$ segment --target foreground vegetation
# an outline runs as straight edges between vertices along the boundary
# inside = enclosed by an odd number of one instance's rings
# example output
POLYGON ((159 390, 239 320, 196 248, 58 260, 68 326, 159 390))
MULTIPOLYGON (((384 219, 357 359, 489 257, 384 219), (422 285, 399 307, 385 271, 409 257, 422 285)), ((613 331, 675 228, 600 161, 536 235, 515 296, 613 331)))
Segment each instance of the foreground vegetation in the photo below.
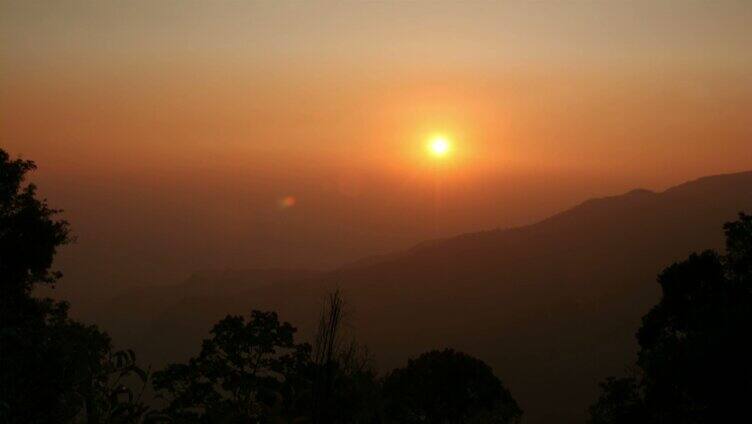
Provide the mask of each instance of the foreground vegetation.
POLYGON ((137 366, 133 351, 114 351, 110 338, 95 326, 81 324, 68 317, 68 303, 33 297, 34 287, 54 285, 62 275, 51 268, 57 249, 71 241, 68 222, 57 218, 59 212, 37 197, 36 186, 24 182, 28 173, 36 168, 33 162, 13 159, 0 149, 0 360, 0 422, 7 423, 312 423, 465 423, 517 423, 523 413, 502 383, 482 361, 451 349, 427 352, 383 377, 378 377, 366 349, 342 332, 343 301, 338 291, 330 295, 321 314, 318 334, 313 344, 295 342, 295 327, 279 320, 275 312, 252 311, 249 317, 229 316, 216 323, 198 355, 184 364, 174 364, 152 374, 137 366), (165 407, 149 408, 142 396, 148 383, 153 386, 165 407))
MULTIPOLYGON (((68 317, 68 303, 33 296, 34 287, 53 286, 62 275, 51 268, 57 249, 71 241, 69 225, 37 195, 35 187, 24 179, 35 167, 32 161, 14 160, 0 148, 0 423, 248 423, 517 423, 523 414, 510 392, 483 361, 452 349, 434 350, 409 360, 406 366, 379 376, 366 348, 343 330, 343 298, 337 290, 329 295, 320 316, 318 334, 311 344, 295 341, 296 329, 273 312, 251 311, 249 316, 228 316, 215 324, 196 357, 152 373, 138 366, 133 351, 115 351, 108 335, 95 326, 82 324, 68 317), (157 392, 161 406, 150 408, 142 397, 148 384, 157 392)), ((752 343, 748 337, 752 328, 752 217, 742 214, 738 221, 725 224, 726 254, 706 251, 666 268, 658 278, 663 292, 660 302, 645 316, 637 337, 640 349, 636 363, 625 378, 610 378, 601 384, 601 396, 590 409, 592 423, 700 423, 729 422, 740 417, 749 418, 745 402, 752 394, 752 343)))
POLYGON ((739 220, 725 224, 726 255, 710 250, 690 255, 688 259, 668 267, 658 276, 663 298, 642 319, 642 324, 637 333, 637 340, 640 347, 636 363, 627 378, 610 378, 601 384, 602 395, 591 408, 592 424, 621 423, 687 423, 750 422, 752 415, 747 404, 752 397, 752 319, 752 216, 741 214, 739 220))

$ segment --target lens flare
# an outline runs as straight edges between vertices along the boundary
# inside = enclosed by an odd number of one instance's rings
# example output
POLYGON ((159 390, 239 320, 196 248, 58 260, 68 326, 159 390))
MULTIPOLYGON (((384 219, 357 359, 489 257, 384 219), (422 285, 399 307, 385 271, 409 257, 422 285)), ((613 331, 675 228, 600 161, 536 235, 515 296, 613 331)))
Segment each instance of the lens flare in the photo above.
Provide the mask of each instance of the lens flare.
POLYGON ((297 199, 293 196, 289 195, 279 199, 278 204, 281 210, 282 209, 287 209, 293 207, 297 203, 297 199))

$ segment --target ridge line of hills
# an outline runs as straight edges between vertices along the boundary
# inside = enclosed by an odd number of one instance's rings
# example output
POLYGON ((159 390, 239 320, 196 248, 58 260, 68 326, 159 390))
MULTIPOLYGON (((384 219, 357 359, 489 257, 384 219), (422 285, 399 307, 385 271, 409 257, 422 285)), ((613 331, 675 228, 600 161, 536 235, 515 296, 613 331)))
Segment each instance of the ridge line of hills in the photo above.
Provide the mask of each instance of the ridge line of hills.
POLYGON ((98 321, 120 343, 133 348, 155 367, 193 355, 213 323, 227 314, 248 314, 251 309, 276 310, 282 319, 298 327, 300 339, 312 337, 323 294, 334 285, 341 286, 350 309, 354 335, 371 349, 382 372, 403 364, 406 358, 434 348, 453 347, 485 360, 510 389, 525 412, 526 423, 583 423, 588 405, 596 398, 597 382, 610 375, 620 375, 635 353, 634 334, 644 313, 657 302, 659 291, 654 279, 660 270, 694 251, 723 247, 723 224, 736 218, 739 211, 752 211, 752 171, 698 178, 657 193, 639 188, 620 195, 591 199, 531 225, 481 231, 420 243, 404 251, 368 258, 331 271, 279 270, 242 270, 194 275, 183 291, 172 288, 143 288, 122 294, 104 306, 98 321))

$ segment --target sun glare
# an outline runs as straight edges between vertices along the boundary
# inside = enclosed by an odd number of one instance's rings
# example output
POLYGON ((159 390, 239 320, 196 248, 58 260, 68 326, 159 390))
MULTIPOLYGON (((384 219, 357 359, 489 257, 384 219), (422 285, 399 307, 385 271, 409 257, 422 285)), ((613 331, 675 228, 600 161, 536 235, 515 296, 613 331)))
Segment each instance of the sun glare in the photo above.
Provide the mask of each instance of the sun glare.
POLYGON ((438 135, 431 138, 429 142, 429 149, 431 154, 437 157, 441 157, 446 155, 450 150, 451 146, 449 140, 444 136, 438 135))

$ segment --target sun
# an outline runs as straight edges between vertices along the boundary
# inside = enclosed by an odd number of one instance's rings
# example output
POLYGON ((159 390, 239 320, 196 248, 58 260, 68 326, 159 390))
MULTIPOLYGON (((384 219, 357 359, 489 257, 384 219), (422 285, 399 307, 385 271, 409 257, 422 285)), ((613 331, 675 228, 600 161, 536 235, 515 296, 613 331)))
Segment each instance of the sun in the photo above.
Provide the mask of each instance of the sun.
POLYGON ((428 147, 431 154, 437 157, 442 157, 447 155, 451 149, 451 144, 448 138, 442 135, 434 135, 429 141, 428 147))

